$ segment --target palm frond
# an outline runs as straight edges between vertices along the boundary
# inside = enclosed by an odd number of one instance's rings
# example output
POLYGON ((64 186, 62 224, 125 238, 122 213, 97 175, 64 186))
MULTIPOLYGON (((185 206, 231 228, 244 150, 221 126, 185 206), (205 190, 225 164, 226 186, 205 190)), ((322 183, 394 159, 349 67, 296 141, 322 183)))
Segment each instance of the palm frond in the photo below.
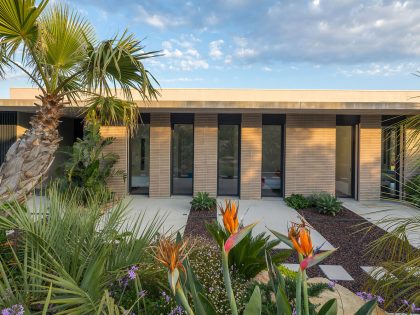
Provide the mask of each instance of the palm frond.
POLYGON ((140 41, 136 40, 134 36, 125 32, 120 36, 115 36, 113 39, 101 42, 97 47, 91 48, 89 61, 86 65, 84 76, 85 81, 83 85, 87 86, 88 91, 102 95, 115 95, 117 88, 121 88, 125 99, 129 101, 133 100, 132 90, 136 91, 143 99, 148 100, 156 98, 159 93, 154 86, 159 84, 156 80, 143 65, 142 60, 158 56, 159 51, 144 52, 144 48, 140 41))

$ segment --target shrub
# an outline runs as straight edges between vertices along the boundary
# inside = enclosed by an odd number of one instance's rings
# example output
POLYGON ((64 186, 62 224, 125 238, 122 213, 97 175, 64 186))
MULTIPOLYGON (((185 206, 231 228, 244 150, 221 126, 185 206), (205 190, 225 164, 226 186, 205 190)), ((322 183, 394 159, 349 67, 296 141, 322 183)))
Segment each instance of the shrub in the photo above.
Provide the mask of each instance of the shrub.
POLYGON ((211 198, 207 192, 198 192, 196 196, 194 196, 191 202, 190 202, 192 210, 199 211, 205 210, 206 211, 214 210, 216 207, 216 199, 212 197, 211 198))
POLYGON ((84 126, 84 137, 76 141, 68 152, 63 152, 69 157, 60 170, 64 175, 60 181, 61 186, 63 190, 76 187, 81 188, 88 193, 94 193, 106 189, 106 183, 110 176, 120 176, 125 177, 125 173, 119 170, 114 170, 113 168, 119 157, 113 153, 104 154, 103 150, 113 142, 114 138, 102 138, 100 134, 100 126, 96 124, 90 123, 84 126))
MULTIPOLYGON (((229 266, 232 266, 235 270, 248 279, 256 276, 260 272, 266 268, 265 253, 267 251, 269 252, 277 246, 280 242, 277 240, 269 240, 269 236, 264 233, 261 233, 256 236, 252 236, 250 232, 237 246, 232 249, 229 255, 229 266)), ((215 222, 206 225, 208 231, 219 245, 220 246, 225 243, 229 236, 229 234, 221 227, 219 223, 215 222)), ((283 250, 273 253, 272 259, 275 264, 281 264, 291 254, 291 250, 283 250)))
POLYGON ((319 213, 329 215, 335 216, 336 215, 342 210, 342 202, 340 201, 334 196, 330 194, 326 193, 322 193, 315 196, 315 206, 319 213))
MULTIPOLYGON (((203 290, 210 301, 216 308, 217 314, 222 314, 230 315, 231 313, 228 300, 227 299, 223 276, 220 263, 221 257, 220 250, 215 243, 209 243, 208 239, 198 238, 194 243, 194 247, 189 256, 188 260, 195 275, 203 287, 203 290)), ((243 309, 251 294, 249 287, 253 284, 247 280, 235 270, 231 273, 232 287, 234 288, 235 296, 237 299, 239 311, 243 309)))
POLYGON ((309 203, 307 199, 303 195, 299 194, 293 194, 288 197, 284 198, 284 200, 288 206, 294 209, 298 210, 302 209, 307 208, 309 207, 309 203))

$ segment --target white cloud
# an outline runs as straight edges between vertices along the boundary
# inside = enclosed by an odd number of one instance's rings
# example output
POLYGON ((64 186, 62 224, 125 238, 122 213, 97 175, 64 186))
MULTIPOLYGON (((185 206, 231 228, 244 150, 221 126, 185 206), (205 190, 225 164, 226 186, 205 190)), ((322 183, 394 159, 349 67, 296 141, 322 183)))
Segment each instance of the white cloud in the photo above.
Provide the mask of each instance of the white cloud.
POLYGON ((344 68, 339 68, 339 72, 344 75, 348 77, 361 76, 390 76, 403 73, 407 74, 412 73, 419 67, 419 65, 411 62, 407 63, 399 63, 395 64, 387 63, 372 63, 365 65, 361 65, 344 68))
POLYGON ((210 51, 209 52, 210 57, 214 59, 220 59, 223 55, 223 51, 222 53, 221 47, 225 41, 220 39, 220 40, 213 41, 209 43, 209 47, 210 51))
POLYGON ((145 9, 142 5, 137 5, 137 14, 135 19, 136 21, 144 23, 162 30, 166 29, 169 27, 174 27, 183 25, 187 22, 182 17, 176 16, 172 16, 156 13, 151 13, 145 9))
POLYGON ((201 40, 191 35, 183 35, 178 38, 173 38, 162 42, 163 52, 164 55, 160 62, 162 64, 151 64, 159 69, 165 69, 173 71, 190 71, 200 69, 208 69, 209 65, 207 61, 202 58, 198 50, 195 46, 201 40))

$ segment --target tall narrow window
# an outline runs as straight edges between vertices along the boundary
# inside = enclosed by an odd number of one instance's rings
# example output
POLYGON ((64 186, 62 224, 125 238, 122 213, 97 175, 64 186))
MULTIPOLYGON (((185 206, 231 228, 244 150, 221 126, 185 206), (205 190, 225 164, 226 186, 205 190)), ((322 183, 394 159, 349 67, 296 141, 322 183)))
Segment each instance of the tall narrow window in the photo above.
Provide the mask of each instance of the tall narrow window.
POLYGON ((173 114, 171 119, 172 121, 172 194, 177 195, 192 195, 193 191, 193 181, 194 149, 194 140, 193 115, 189 114, 173 114))
POLYGON ((150 119, 148 114, 142 114, 142 116, 138 127, 130 141, 130 192, 133 194, 148 194, 149 190, 149 172, 150 150, 150 119))
POLYGON ((240 142, 240 123, 241 115, 219 115, 218 146, 218 195, 231 196, 238 196, 239 194, 240 176, 239 169, 240 158, 239 154, 240 142))
POLYGON ((336 197, 355 197, 355 156, 356 138, 355 134, 356 130, 356 126, 359 122, 359 116, 347 115, 338 115, 336 119, 336 197))
POLYGON ((383 116, 382 123, 382 141, 381 186, 381 196, 384 198, 398 198, 400 194, 400 128, 397 123, 406 117, 400 116, 383 116))
POLYGON ((284 116, 280 115, 263 115, 262 136, 262 163, 261 186, 262 196, 282 196, 283 187, 282 183, 283 173, 282 144, 284 116))

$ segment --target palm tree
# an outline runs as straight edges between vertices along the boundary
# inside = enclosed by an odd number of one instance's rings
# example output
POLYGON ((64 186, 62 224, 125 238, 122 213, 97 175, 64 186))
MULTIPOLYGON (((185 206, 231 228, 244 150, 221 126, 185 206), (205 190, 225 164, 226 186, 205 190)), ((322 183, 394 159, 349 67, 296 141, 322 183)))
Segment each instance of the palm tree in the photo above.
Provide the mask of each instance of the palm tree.
POLYGON ((13 144, 7 153, 5 161, 0 168, 0 200, 6 201, 15 198, 20 198, 30 193, 38 182, 44 177, 54 158, 54 154, 61 139, 57 129, 62 112, 63 107, 71 102, 76 103, 83 102, 87 111, 86 117, 104 124, 123 123, 132 128, 137 122, 138 108, 132 100, 132 91, 138 92, 145 102, 158 96, 158 91, 153 87, 158 83, 142 63, 143 59, 157 56, 158 52, 144 52, 142 42, 126 32, 104 41, 96 41, 92 27, 85 19, 62 4, 55 4, 47 8, 48 0, 40 0, 37 6, 34 0, 0 0, 0 77, 5 77, 6 69, 18 69, 27 75, 29 81, 39 89, 37 109, 30 122, 31 128, 13 144), (121 88, 122 93, 117 96, 117 88, 121 88))

